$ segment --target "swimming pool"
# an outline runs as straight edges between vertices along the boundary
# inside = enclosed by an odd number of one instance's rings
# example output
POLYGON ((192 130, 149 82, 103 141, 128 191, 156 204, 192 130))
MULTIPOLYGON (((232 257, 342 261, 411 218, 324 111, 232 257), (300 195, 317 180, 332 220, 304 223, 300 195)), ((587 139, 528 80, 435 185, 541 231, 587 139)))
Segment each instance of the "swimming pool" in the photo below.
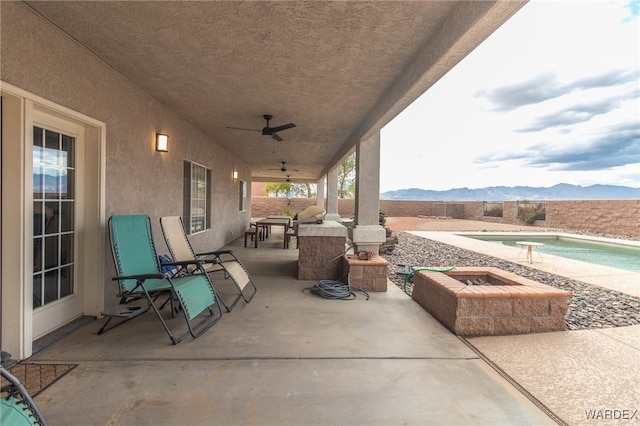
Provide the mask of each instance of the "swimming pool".
POLYGON ((579 238, 574 238, 556 235, 542 236, 503 235, 463 235, 466 237, 516 247, 516 241, 526 241, 543 243, 545 245, 539 248, 539 252, 596 264, 636 272, 640 272, 640 247, 579 238))

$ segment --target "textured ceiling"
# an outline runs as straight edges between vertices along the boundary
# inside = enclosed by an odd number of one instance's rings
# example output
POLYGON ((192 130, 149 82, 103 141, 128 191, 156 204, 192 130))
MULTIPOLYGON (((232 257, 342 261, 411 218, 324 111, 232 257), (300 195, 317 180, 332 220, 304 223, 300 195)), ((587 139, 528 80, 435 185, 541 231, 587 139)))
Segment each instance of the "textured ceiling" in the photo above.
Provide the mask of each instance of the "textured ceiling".
MULTIPOLYGON (((352 138, 364 127, 367 131, 385 124, 399 111, 374 111, 397 82, 409 72, 418 74, 409 78, 417 81, 428 69, 411 70, 410 64, 431 44, 447 38, 451 23, 465 14, 485 14, 474 11, 474 2, 432 1, 360 2, 219 2, 215 1, 193 2, 48 1, 27 3, 31 8, 57 26, 201 131, 249 164, 254 180, 276 180, 285 177, 279 169, 283 160, 287 162, 292 180, 316 180, 353 145, 352 138), (231 127, 261 129, 264 125, 263 114, 273 114, 272 126, 292 122, 298 127, 281 132, 282 142, 261 136, 259 132, 227 129, 231 127)), ((472 35, 452 57, 445 57, 443 52, 434 52, 433 66, 446 67, 441 75, 477 45, 518 7, 489 7, 487 2, 477 2, 494 13, 474 34, 475 20, 463 29, 472 35)), ((395 103, 406 105, 433 83, 427 81, 402 93, 396 93, 395 103)))

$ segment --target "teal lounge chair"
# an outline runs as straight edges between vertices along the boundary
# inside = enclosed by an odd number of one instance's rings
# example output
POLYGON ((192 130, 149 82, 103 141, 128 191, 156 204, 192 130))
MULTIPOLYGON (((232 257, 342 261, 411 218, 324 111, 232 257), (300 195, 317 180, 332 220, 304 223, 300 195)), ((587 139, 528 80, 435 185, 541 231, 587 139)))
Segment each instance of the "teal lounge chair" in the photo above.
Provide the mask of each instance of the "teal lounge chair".
MULTIPOLYGON (((195 253, 187 237, 182 219, 180 216, 161 217, 160 222, 164 238, 174 261, 180 262, 187 261, 199 261, 202 267, 207 274, 219 273, 225 280, 230 279, 234 284, 237 292, 232 301, 228 304, 220 297, 221 302, 229 313, 240 299, 249 303, 258 290, 244 266, 231 250, 212 251, 203 253, 195 253)), ((188 266, 189 273, 201 271, 192 266, 188 266)))
POLYGON ((5 368, 10 359, 10 354, 2 351, 0 357, 0 375, 6 382, 0 389, 0 425, 15 426, 46 426, 46 423, 40 411, 22 383, 5 368))
MULTIPOLYGON (((112 252, 118 276, 112 279, 119 282, 120 305, 102 313, 109 318, 97 334, 102 333, 134 318, 152 308, 169 336, 173 344, 177 344, 190 334, 195 338, 199 337, 222 317, 222 311, 217 301, 217 294, 206 273, 183 276, 167 276, 163 274, 157 256, 152 237, 149 217, 145 215, 115 215, 108 219, 112 252), (177 338, 172 333, 160 311, 168 303, 171 307, 172 316, 180 315, 180 310, 186 321, 188 330, 177 338), (141 299, 146 300, 147 306, 130 306, 129 302, 141 299), (118 316, 122 321, 107 329, 110 321, 118 316), (158 308, 157 303, 158 299, 166 296, 167 300, 158 308)), ((181 267, 202 268, 198 261, 172 263, 181 267)))

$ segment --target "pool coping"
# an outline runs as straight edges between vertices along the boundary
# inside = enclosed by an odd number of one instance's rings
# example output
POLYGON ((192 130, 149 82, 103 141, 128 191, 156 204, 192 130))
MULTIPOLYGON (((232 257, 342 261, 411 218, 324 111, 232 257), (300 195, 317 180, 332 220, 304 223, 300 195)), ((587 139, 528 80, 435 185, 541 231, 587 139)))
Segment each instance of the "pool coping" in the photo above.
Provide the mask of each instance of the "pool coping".
MULTIPOLYGON (((554 235, 580 239, 589 239, 602 242, 621 241, 608 238, 586 236, 561 232, 488 232, 466 231, 404 231, 414 235, 509 261, 528 267, 594 285, 613 290, 640 298, 640 273, 633 272, 606 266, 597 265, 544 253, 543 260, 537 259, 530 265, 519 247, 511 247, 490 242, 469 238, 465 235, 505 235, 516 236, 524 238, 545 235, 554 235)), ((624 240, 631 242, 631 245, 640 247, 640 242, 636 241, 624 240)))
POLYGON ((480 237, 485 236, 512 236, 538 238, 545 237, 561 237, 584 241, 610 244, 636 248, 640 248, 640 241, 632 240, 624 240, 612 238, 595 236, 552 231, 527 232, 509 231, 488 231, 484 232, 470 231, 457 231, 451 233, 458 235, 469 237, 476 236, 480 237))

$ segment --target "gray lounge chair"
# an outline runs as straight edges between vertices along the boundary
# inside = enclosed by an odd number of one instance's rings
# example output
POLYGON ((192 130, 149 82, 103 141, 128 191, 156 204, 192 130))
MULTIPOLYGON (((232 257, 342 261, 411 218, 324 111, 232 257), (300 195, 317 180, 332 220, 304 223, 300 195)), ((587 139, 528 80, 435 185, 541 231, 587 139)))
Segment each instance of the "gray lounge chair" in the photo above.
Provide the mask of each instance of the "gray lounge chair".
MULTIPOLYGON (((161 217, 160 222, 163 234, 173 260, 177 262, 190 261, 199 261, 207 274, 222 273, 225 279, 231 279, 237 289, 238 293, 229 305, 219 298, 229 313, 241 298, 248 304, 258 290, 244 266, 234 253, 229 250, 213 251, 201 253, 195 253, 187 237, 183 223, 182 218, 178 216, 161 217)), ((189 274, 200 270, 189 265, 189 274)))

